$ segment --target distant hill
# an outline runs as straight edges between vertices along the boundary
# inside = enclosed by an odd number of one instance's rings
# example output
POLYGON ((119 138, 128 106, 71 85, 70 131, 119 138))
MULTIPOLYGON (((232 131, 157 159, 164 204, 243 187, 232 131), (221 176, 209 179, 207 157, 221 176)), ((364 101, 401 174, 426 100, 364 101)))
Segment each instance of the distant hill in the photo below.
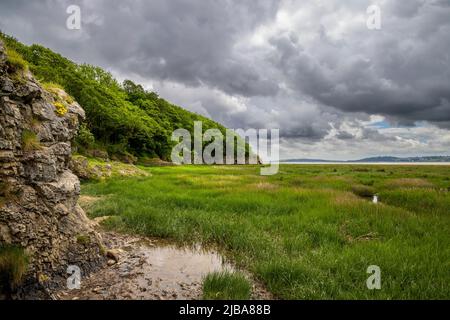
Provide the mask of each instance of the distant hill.
POLYGON ((307 163, 305 162, 314 163, 314 162, 321 163, 352 163, 356 162, 367 163, 394 162, 392 163, 413 163, 418 162, 416 163, 437 162, 450 162, 450 156, 435 156, 413 157, 404 157, 382 156, 378 156, 376 157, 372 157, 355 160, 341 161, 343 160, 333 160, 311 159, 293 159, 281 160, 281 162, 288 163, 307 163))

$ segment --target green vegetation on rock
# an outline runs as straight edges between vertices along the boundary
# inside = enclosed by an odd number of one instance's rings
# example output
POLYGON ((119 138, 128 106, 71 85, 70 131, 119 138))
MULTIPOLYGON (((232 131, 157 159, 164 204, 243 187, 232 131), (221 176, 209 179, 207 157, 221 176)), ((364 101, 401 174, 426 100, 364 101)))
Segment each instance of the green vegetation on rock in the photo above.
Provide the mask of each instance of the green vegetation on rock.
POLYGON ((22 133, 22 146, 23 150, 27 151, 31 151, 40 149, 41 147, 39 140, 37 136, 33 131, 26 129, 24 129, 22 133))
POLYGON ((27 70, 28 66, 28 64, 27 63, 19 53, 12 49, 8 48, 6 51, 7 57, 7 63, 10 68, 12 68, 13 72, 18 72, 27 70))
POLYGON ((0 292, 10 293, 13 290, 20 284, 27 269, 28 265, 28 258, 24 250, 16 246, 6 245, 0 245, 0 292))

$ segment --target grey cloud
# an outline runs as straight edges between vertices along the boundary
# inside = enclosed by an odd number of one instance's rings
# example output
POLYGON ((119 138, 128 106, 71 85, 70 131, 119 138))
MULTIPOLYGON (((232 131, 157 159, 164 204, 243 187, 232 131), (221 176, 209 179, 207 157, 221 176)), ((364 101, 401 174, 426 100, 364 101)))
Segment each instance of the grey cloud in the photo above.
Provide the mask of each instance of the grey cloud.
MULTIPOLYGON (((369 115, 385 115, 392 125, 414 127, 419 121, 427 121, 450 129, 450 43, 447 38, 450 33, 450 2, 446 0, 391 0, 382 2, 382 31, 368 31, 364 21, 356 22, 351 18, 363 14, 372 1, 351 0, 347 1, 330 0, 325 2, 264 0, 258 1, 225 0, 221 1, 177 0, 128 0, 1 0, 0 5, 0 29, 27 43, 41 43, 76 61, 95 64, 129 77, 135 76, 151 84, 164 97, 184 107, 208 116, 233 128, 279 128, 285 141, 323 142, 332 128, 339 128, 342 122, 363 119, 369 115), (81 32, 65 29, 66 9, 69 4, 78 4, 82 7, 83 23, 81 32)), ((381 143, 387 139, 394 144, 397 138, 363 127, 361 140, 381 143)), ((340 128, 334 141, 351 144, 359 138, 340 128)))
MULTIPOLYGON (((9 21, 28 24, 31 28, 22 33, 18 26, 14 26, 13 34, 27 41, 37 41, 48 45, 79 61, 88 59, 93 63, 114 67, 123 71, 138 73, 142 76, 180 82, 192 86, 206 85, 219 88, 228 93, 246 96, 275 94, 278 89, 277 83, 262 76, 254 62, 233 52, 233 46, 240 37, 273 16, 276 12, 277 0, 267 0, 251 2, 233 0, 225 1, 166 0, 136 1, 103 0, 85 1, 54 1, 3 1, 0 17, 9 16, 9 21), (82 8, 83 26, 77 38, 77 31, 65 30, 66 7, 74 2, 82 8), (96 16, 100 23, 92 23, 96 16), (32 29, 33 35, 27 33, 32 29)), ((11 29, 8 25, 0 24, 1 28, 7 31, 11 29)))
POLYGON ((352 134, 346 131, 340 131, 336 134, 336 138, 340 139, 341 140, 349 140, 354 138, 356 137, 352 134))
POLYGON ((315 36, 322 41, 314 41, 307 46, 300 41, 294 41, 283 34, 278 34, 269 40, 275 53, 271 55, 272 62, 277 69, 281 70, 293 89, 306 94, 316 99, 321 103, 345 111, 388 115, 413 121, 425 120, 438 123, 450 121, 450 108, 446 101, 450 101, 450 43, 447 38, 450 31, 450 8, 438 2, 424 1, 390 1, 392 5, 382 9, 384 23, 380 31, 363 31, 363 25, 339 41, 326 41, 328 30, 323 27, 317 28, 315 36))

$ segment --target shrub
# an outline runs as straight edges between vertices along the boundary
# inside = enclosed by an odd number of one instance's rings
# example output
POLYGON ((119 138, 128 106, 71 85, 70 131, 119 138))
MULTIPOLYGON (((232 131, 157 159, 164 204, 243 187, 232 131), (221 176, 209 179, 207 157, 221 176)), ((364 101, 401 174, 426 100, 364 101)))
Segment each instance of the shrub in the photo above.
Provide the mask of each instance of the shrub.
POLYGON ((204 279, 203 284, 203 298, 207 300, 246 300, 250 299, 251 293, 251 285, 244 275, 239 273, 223 272, 216 272, 208 274, 204 279))
POLYGON ((39 140, 37 136, 34 132, 27 129, 24 129, 22 133, 22 146, 23 150, 28 151, 39 150, 41 147, 39 140))
POLYGON ((23 248, 18 247, 9 245, 0 245, 0 289, 9 293, 15 289, 21 282, 26 271, 28 266, 28 258, 23 248))
POLYGON ((76 138, 76 143, 86 148, 92 148, 95 142, 95 138, 85 123, 84 123, 80 125, 77 137, 76 138))

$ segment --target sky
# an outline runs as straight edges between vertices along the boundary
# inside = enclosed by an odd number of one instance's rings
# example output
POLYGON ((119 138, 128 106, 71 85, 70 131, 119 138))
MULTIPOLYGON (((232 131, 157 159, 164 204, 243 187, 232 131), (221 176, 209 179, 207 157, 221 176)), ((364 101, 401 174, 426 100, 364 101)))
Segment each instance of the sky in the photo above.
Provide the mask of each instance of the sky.
POLYGON ((378 155, 413 156, 450 155, 450 0, 222 0, 212 1, 190 0, 0 0, 0 29, 27 44, 41 44, 77 62, 101 66, 121 80, 131 79, 156 92, 162 97, 187 109, 209 117, 231 128, 280 129, 280 155, 282 159, 293 158, 354 159, 378 155), (72 4, 80 6, 81 28, 75 31, 67 28, 67 9, 72 4), (367 21, 374 17, 367 9, 372 5, 379 7, 380 29, 368 28, 367 21))

